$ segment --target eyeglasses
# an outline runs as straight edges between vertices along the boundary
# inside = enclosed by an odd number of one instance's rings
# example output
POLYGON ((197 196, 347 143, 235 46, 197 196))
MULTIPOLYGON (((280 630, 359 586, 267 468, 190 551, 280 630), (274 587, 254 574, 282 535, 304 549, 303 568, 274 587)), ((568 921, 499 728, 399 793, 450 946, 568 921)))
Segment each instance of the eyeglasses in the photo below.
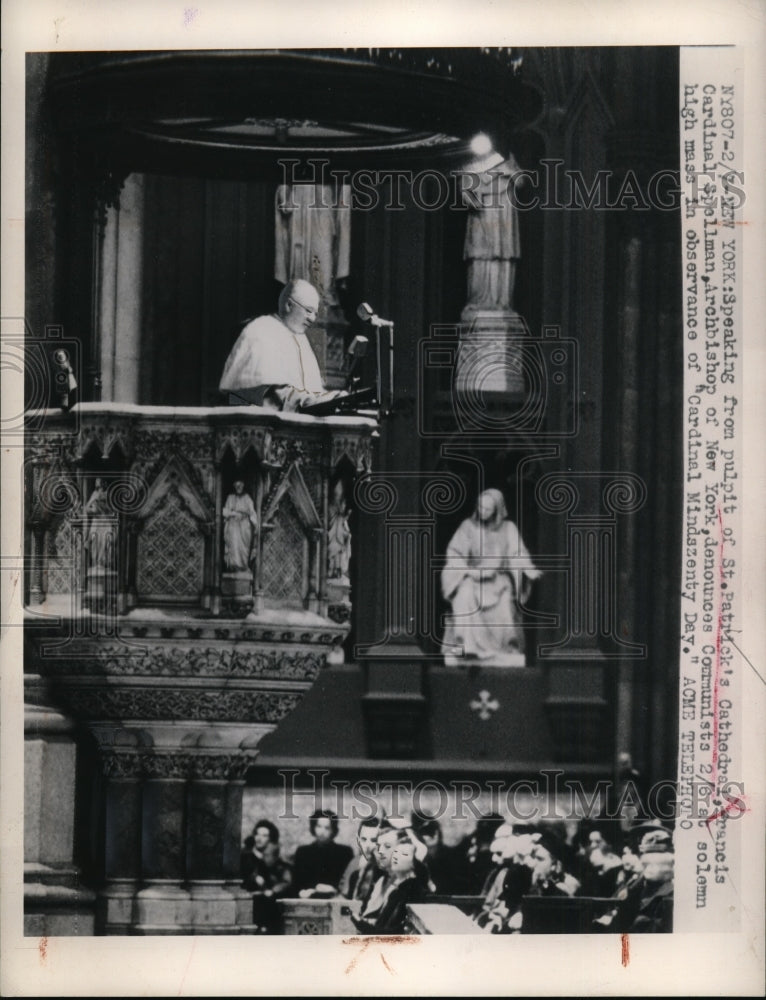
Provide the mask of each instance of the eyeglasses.
POLYGON ((316 317, 317 313, 317 309, 314 307, 308 307, 291 297, 287 300, 295 305, 299 306, 307 315, 316 317))

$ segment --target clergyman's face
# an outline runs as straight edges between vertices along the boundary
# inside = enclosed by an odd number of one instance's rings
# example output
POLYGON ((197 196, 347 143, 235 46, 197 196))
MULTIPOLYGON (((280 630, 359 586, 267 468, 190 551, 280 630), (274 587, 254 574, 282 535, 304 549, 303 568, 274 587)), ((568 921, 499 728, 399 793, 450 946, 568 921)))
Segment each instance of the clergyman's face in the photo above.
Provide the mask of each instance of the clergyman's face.
POLYGON ((294 333, 304 333, 316 319, 319 303, 318 295, 312 287, 301 287, 294 291, 293 295, 288 299, 287 313, 284 319, 285 325, 294 333))

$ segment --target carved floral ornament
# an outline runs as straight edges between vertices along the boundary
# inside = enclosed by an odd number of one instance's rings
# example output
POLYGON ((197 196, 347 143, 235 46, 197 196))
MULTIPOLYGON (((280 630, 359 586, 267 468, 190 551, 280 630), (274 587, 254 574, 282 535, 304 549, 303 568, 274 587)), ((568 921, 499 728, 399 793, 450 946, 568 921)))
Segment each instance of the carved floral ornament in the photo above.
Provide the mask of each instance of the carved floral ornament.
POLYGON ((304 689, 281 691, 242 689, 202 689, 198 686, 172 689, 155 687, 111 687, 73 684, 57 684, 59 696, 70 711, 79 717, 91 720, 124 720, 232 722, 276 724, 293 711, 303 697, 304 689))
POLYGON ((219 646, 180 646, 152 645, 133 651, 127 646, 114 645, 85 649, 70 657, 48 657, 48 672, 60 675, 91 675, 165 677, 225 677, 311 681, 317 676, 323 664, 324 656, 315 652, 238 648, 228 644, 219 646))
POLYGON ((127 750, 111 750, 102 752, 102 770, 106 776, 115 779, 139 779, 143 778, 173 780, 239 780, 244 778, 247 771, 256 761, 259 753, 256 749, 240 750, 233 752, 215 752, 195 750, 160 752, 150 749, 131 749, 127 750))

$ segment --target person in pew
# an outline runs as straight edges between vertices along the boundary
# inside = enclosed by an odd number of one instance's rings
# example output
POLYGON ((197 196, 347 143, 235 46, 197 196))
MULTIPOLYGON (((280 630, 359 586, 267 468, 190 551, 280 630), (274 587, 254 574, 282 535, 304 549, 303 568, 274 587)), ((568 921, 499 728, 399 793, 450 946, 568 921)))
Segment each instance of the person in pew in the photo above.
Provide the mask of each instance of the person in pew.
POLYGON ((251 892, 262 887, 266 876, 264 856, 264 851, 269 843, 279 844, 279 831, 275 824, 266 819, 261 819, 254 825, 252 835, 245 839, 243 850, 240 857, 240 863, 243 887, 251 892))
POLYGON ((425 817, 415 823, 414 829, 419 839, 426 845, 427 851, 426 861, 433 892, 440 895, 453 895, 461 893, 460 861, 456 849, 444 845, 441 825, 437 819, 430 817, 425 817))
POLYGON ((529 895, 558 895, 573 896, 580 891, 580 882, 564 867, 568 852, 563 841, 547 830, 537 835, 528 860, 532 873, 529 895))
POLYGON ((283 924, 280 910, 277 901, 289 895, 292 883, 292 872, 290 866, 281 857, 278 842, 270 841, 263 847, 263 861, 261 867, 261 874, 256 877, 256 888, 253 893, 253 922, 258 928, 260 934, 278 934, 283 932, 283 924))
POLYGON ((350 916, 358 931, 364 934, 401 934, 406 931, 407 905, 422 902, 428 895, 428 871, 424 863, 427 855, 427 847, 409 830, 396 832, 396 841, 390 856, 389 888, 382 906, 374 915, 350 916))
POLYGON ((674 860, 672 845, 662 844, 653 844, 641 853, 643 869, 643 881, 635 917, 628 929, 629 933, 671 933, 673 928, 674 860))
POLYGON ((375 816, 364 820, 358 825, 357 842, 359 853, 347 866, 340 883, 340 893, 347 898, 362 900, 367 897, 380 874, 376 859, 375 852, 378 836, 385 822, 384 818, 375 816))
POLYGON ((590 849, 588 858, 589 870, 589 875, 587 883, 583 883, 581 894, 595 897, 606 898, 612 897, 624 881, 625 875, 622 858, 616 854, 610 844, 605 842, 590 849))
POLYGON ((521 926, 521 905, 523 896, 531 889, 532 872, 528 860, 535 842, 536 830, 526 824, 518 824, 511 827, 504 824, 497 830, 498 836, 492 844, 493 858, 496 866, 495 873, 488 880, 483 904, 473 919, 475 923, 489 933, 498 934, 517 933, 521 926))
POLYGON ((373 857, 376 867, 377 876, 363 898, 359 916, 368 921, 374 920, 377 916, 385 903, 388 895, 392 889, 390 873, 392 855, 398 841, 399 831, 390 824, 385 822, 379 830, 373 857))
POLYGON ((293 888, 299 898, 332 898, 338 894, 340 881, 353 855, 351 846, 334 842, 339 830, 337 816, 329 810, 316 810, 309 819, 310 831, 314 839, 312 843, 298 847, 295 853, 293 869, 293 888))
POLYGON ((322 381, 319 365, 306 333, 316 318, 319 307, 319 293, 307 280, 297 279, 288 282, 280 294, 277 314, 260 316, 246 324, 235 343, 226 361, 218 389, 229 396, 229 402, 235 405, 251 403, 285 411, 296 411, 302 407, 348 395, 344 390, 326 391, 322 381))
POLYGON ((503 818, 495 813, 478 818, 475 830, 461 841, 456 850, 460 873, 459 878, 463 892, 469 895, 484 895, 486 880, 493 869, 491 845, 496 838, 496 832, 504 823, 503 818))
MULTIPOLYGON (((623 875, 612 896, 616 904, 604 914, 594 920, 594 930, 624 933, 629 931, 638 915, 646 888, 644 873, 645 867, 643 859, 645 854, 655 852, 665 853, 672 852, 672 841, 670 832, 660 826, 652 824, 643 824, 633 828, 628 841, 623 848, 622 859, 623 875)), ((656 904, 659 908, 667 908, 668 903, 656 904)))

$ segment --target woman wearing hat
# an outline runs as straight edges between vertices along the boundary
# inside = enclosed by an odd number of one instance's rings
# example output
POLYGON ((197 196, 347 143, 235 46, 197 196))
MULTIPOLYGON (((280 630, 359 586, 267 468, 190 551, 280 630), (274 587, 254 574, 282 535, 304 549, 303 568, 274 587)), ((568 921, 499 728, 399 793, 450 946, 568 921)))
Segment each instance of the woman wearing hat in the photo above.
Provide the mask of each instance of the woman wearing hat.
POLYGON ((530 889, 530 895, 560 895, 573 896, 580 890, 580 882, 565 870, 564 864, 566 853, 566 845, 551 834, 544 832, 538 836, 532 851, 530 861, 532 869, 532 883, 530 889))

